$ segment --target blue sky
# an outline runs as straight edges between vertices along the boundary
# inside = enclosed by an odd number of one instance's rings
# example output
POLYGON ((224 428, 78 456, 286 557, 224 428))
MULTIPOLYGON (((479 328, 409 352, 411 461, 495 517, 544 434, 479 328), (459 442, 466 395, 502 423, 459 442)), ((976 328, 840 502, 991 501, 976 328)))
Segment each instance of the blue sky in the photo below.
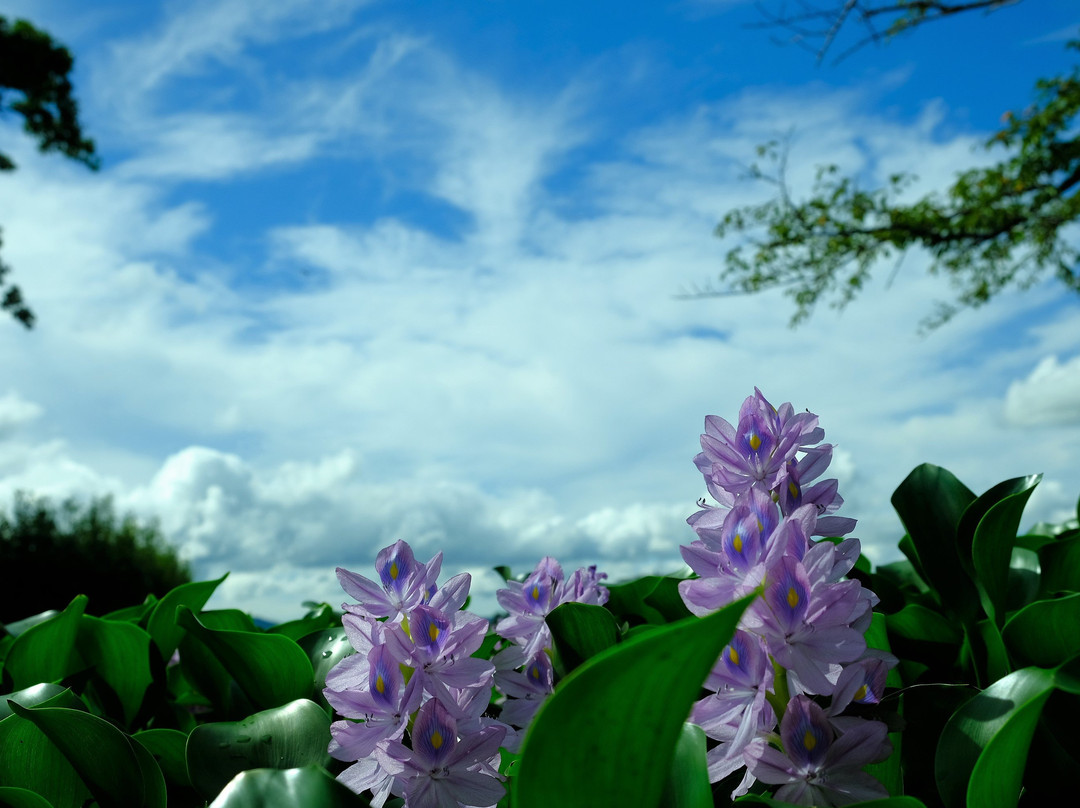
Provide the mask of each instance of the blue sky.
POLYGON ((1080 25, 1072 0, 1028 0, 990 15, 963 15, 822 66, 780 31, 747 26, 762 19, 754 4, 730 1, 653 4, 502 2, 431 3, 340 0, 86 3, 36 0, 0 3, 0 15, 28 17, 74 50, 80 108, 104 162, 96 175, 56 156, 38 156, 10 118, 0 119, 0 140, 20 170, 0 179, 3 256, 40 319, 35 331, 0 327, 0 499, 22 488, 54 496, 112 493, 120 507, 158 520, 202 577, 233 571, 218 600, 275 619, 294 617, 306 598, 339 600, 333 568, 369 569, 378 548, 404 537, 425 557, 444 549, 447 572, 473 571, 477 610, 494 608, 495 563, 525 569, 550 552, 568 565, 597 563, 615 579, 680 568, 678 545, 693 538, 684 521, 705 489, 692 464, 705 414, 732 417, 756 384, 772 400, 816 411, 837 451, 833 469, 870 557, 891 560, 901 531, 887 499, 909 470, 924 460, 947 466, 978 491, 1008 476, 1045 471, 1029 519, 1069 517, 1080 491, 1080 301, 1051 283, 1013 292, 923 338, 915 327, 950 290, 925 274, 925 256, 909 254, 889 289, 885 265, 862 297, 840 315, 824 307, 800 329, 787 329, 791 305, 779 294, 685 302, 676 294, 714 278, 727 247, 711 230, 729 208, 767 198, 771 188, 743 178, 757 144, 793 132, 789 176, 795 193, 806 190, 816 164, 833 161, 870 184, 899 169, 920 175, 913 193, 945 187, 955 172, 993 158, 980 149, 1006 110, 1026 107, 1036 78, 1071 68, 1063 43, 1080 25))

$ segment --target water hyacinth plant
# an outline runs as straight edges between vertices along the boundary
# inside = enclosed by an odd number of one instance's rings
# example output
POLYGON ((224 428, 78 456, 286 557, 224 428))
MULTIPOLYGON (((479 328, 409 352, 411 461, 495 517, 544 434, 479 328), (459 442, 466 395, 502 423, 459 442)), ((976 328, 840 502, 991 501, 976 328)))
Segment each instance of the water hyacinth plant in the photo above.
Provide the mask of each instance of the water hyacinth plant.
POLYGON ((296 620, 263 629, 244 612, 204 608, 220 580, 184 584, 165 595, 97 618, 85 614, 86 596, 1 628, 0 654, 0 805, 35 808, 337 806, 666 806, 702 808, 735 804, 974 808, 1056 804, 1080 766, 1080 527, 1076 521, 1018 532, 1022 511, 1039 477, 1010 479, 977 496, 943 468, 921 465, 897 488, 892 501, 905 527, 902 560, 874 567, 862 556, 835 479, 825 477, 833 453, 814 414, 771 403, 756 389, 733 421, 709 415, 695 462, 711 499, 689 516, 693 539, 680 548, 691 573, 611 584, 594 566, 567 573, 550 556, 496 593, 503 615, 489 620, 466 611, 472 579, 465 573, 439 583, 442 554, 420 563, 405 540, 377 552, 374 577, 338 568, 345 604, 317 604, 296 620))

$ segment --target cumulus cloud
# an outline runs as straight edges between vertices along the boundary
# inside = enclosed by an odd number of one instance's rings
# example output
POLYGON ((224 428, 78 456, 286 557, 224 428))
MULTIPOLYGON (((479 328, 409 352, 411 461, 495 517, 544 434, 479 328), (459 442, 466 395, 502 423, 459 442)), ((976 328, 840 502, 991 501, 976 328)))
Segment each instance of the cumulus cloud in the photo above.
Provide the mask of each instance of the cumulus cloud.
POLYGON ((1071 425, 1080 424, 1080 355, 1061 363, 1056 356, 1044 357, 1025 379, 1015 381, 1009 386, 1005 400, 1005 416, 1010 423, 1019 426, 1044 425, 1071 425))
MULTIPOLYGON (((527 570, 548 553, 569 567, 596 562, 616 579, 679 568, 678 546, 692 537, 684 521, 705 489, 692 463, 704 414, 732 417, 757 384, 773 402, 814 409, 837 449, 833 473, 869 552, 886 559, 902 533, 887 498, 920 461, 946 465, 978 491, 1015 474, 1046 471, 1049 492, 1031 514, 1057 514, 1079 486, 1076 422, 1018 422, 1013 410, 1062 418, 1078 370, 1077 359, 1030 369, 1050 354, 1073 355, 1078 306, 1045 285, 1003 299, 922 340, 914 326, 948 284, 924 274, 925 256, 913 255, 890 288, 877 279, 846 312, 820 311, 809 328, 787 330, 792 304, 780 294, 689 302, 672 299, 680 287, 715 276, 725 247, 710 232, 727 208, 763 199, 773 189, 740 180, 740 163, 758 143, 799 123, 790 180, 801 192, 819 161, 874 176, 917 157, 928 190, 971 157, 972 137, 943 134, 939 108, 908 124, 865 110, 875 88, 834 91, 812 84, 782 95, 754 89, 612 135, 597 124, 604 95, 571 85, 531 98, 455 62, 431 42, 380 31, 370 59, 344 76, 292 79, 280 113, 249 80, 266 46, 287 41, 304 5, 228 2, 202 33, 185 22, 199 15, 171 6, 161 25, 112 49, 117 69, 148 71, 128 112, 148 128, 117 140, 130 159, 95 176, 24 151, 0 201, 7 259, 42 319, 31 339, 11 328, 0 332, 11 383, 0 403, 0 494, 21 487, 115 493, 120 506, 157 519, 203 578, 234 571, 219 597, 272 619, 293 617, 303 599, 339 601, 333 567, 369 570, 377 549, 403 537, 425 557, 444 550, 447 571, 473 571, 479 600, 494 581, 491 564, 527 570), (310 186, 270 170, 289 165, 332 175, 333 216, 287 206, 247 223, 201 179, 250 179, 255 195, 306 196, 310 186), (210 74, 257 100, 232 118, 193 81, 210 74), (352 209, 369 195, 350 184, 362 175, 386 201, 412 193, 420 211, 352 209), (302 126, 284 120, 300 108, 313 112, 302 126), (171 108, 164 87, 188 89, 171 108), (318 159, 333 146, 336 162, 328 168, 318 159)), ((99 88, 96 104, 124 106, 99 88)), ((348 14, 357 4, 338 3, 330 16, 348 14)))

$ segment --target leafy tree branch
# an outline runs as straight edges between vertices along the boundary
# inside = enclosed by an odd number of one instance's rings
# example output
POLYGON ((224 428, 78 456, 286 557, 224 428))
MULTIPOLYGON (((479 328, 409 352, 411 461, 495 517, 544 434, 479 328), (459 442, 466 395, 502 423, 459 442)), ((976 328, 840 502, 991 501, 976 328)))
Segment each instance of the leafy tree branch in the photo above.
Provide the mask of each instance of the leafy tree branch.
MULTIPOLYGON (((1024 289, 1050 273, 1070 289, 1080 293, 1080 255, 1071 226, 1080 218, 1080 140, 1074 123, 1080 107, 1080 67, 1070 74, 1037 81, 1035 102, 1021 113, 1006 112, 1003 128, 987 141, 986 149, 1007 149, 1013 153, 993 166, 963 171, 945 193, 931 193, 911 203, 901 199, 915 178, 911 173, 894 174, 882 188, 867 191, 833 165, 820 166, 809 198, 794 202, 784 174, 788 146, 777 141, 758 148, 766 167, 754 164, 750 175, 778 185, 779 196, 763 204, 747 206, 727 213, 715 230, 718 236, 765 231, 728 251, 718 287, 697 291, 693 297, 750 293, 783 288, 796 304, 792 325, 802 322, 820 301, 841 309, 857 295, 881 258, 900 257, 912 247, 922 247, 932 256, 931 273, 947 275, 957 292, 955 301, 938 303, 935 312, 921 323, 928 330, 942 325, 962 308, 981 306, 1011 284, 1024 289)), ((1080 51, 1080 42, 1070 42, 1068 48, 1080 51)))

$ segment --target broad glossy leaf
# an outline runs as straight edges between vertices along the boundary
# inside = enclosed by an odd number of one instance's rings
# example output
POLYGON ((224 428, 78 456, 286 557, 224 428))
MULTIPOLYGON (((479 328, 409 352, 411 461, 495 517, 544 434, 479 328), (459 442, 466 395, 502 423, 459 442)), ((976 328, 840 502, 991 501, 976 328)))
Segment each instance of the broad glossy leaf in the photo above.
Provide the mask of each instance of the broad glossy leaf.
MULTIPOLYGON (((957 528, 957 542, 961 557, 965 563, 969 572, 973 572, 972 560, 973 554, 973 544, 976 530, 979 524, 989 511, 1000 502, 1016 494, 1033 488, 1041 477, 1028 476, 1010 479, 997 484, 975 499, 964 512, 957 528)), ((1015 543, 1015 531, 1009 542, 1015 543)))
POLYGON ((184 583, 171 590, 158 601, 150 614, 147 629, 164 661, 168 661, 176 650, 184 633, 183 628, 178 625, 176 615, 179 606, 185 606, 195 611, 201 610, 215 590, 226 578, 227 574, 216 580, 184 583))
POLYGON ((1012 551, 1009 570, 1006 609, 1007 613, 1017 611, 1037 599, 1040 586, 1041 568, 1038 552, 1024 547, 1016 546, 1012 551))
POLYGON ((338 782, 325 770, 315 766, 281 770, 273 769, 254 769, 238 774, 211 804, 210 808, 359 808, 370 805, 367 799, 355 794, 345 786, 338 782))
POLYGON ((41 623, 48 621, 60 613, 58 610, 48 610, 38 614, 5 624, 4 628, 7 633, 13 637, 17 637, 30 628, 41 623))
POLYGON ((923 464, 914 469, 895 491, 891 500, 905 527, 917 552, 922 575, 936 592, 946 609, 965 620, 975 618, 978 606, 977 591, 961 560, 956 540, 956 533, 964 511, 977 497, 946 469, 930 464, 923 464))
POLYGON ((979 620, 975 627, 978 632, 981 644, 980 655, 978 663, 981 667, 981 681, 988 682, 993 682, 1005 677, 1012 669, 1009 658, 1001 633, 996 625, 991 619, 979 620))
POLYGON ((166 780, 180 786, 192 786, 187 769, 186 756, 187 734, 179 730, 167 728, 153 728, 135 733, 132 737, 142 745, 156 760, 166 780))
POLYGON ((150 667, 150 651, 151 639, 148 633, 132 623, 101 619, 84 614, 78 629, 77 648, 85 663, 92 666, 96 675, 100 676, 119 698, 123 711, 125 724, 130 725, 141 705, 146 691, 153 679, 150 667))
POLYGON ((104 619, 111 620, 123 621, 141 625, 144 621, 148 621, 150 614, 159 600, 152 592, 145 597, 144 603, 119 609, 102 616, 104 619))
POLYGON ((1015 806, 1019 795, 1029 747, 1043 704, 1054 689, 1054 672, 1036 668, 1023 668, 996 682, 966 702, 946 723, 937 748, 935 776, 942 799, 948 808, 961 808, 965 805, 982 808, 1003 808, 1015 806))
POLYGON ((704 618, 691 618, 662 627, 603 651, 568 675, 541 707, 524 740, 520 770, 511 783, 515 808, 538 808, 609 805, 655 805, 660 797, 678 736, 707 675, 732 636, 738 620, 756 593, 704 618))
POLYGON ((105 719, 77 710, 47 707, 26 708, 16 705, 12 707, 17 716, 30 722, 45 735, 69 762, 102 808, 166 808, 166 790, 161 772, 148 752, 105 719))
POLYGON ((88 600, 85 595, 76 596, 64 611, 23 631, 14 641, 4 662, 4 673, 11 678, 13 688, 20 689, 39 683, 58 681, 83 666, 75 646, 79 624, 88 600))
POLYGON ((1043 596, 1065 591, 1080 592, 1080 535, 1072 538, 1055 541, 1045 545, 1038 550, 1042 572, 1039 593, 1043 596))
POLYGON ((546 622, 551 630, 558 661, 561 669, 559 673, 564 676, 588 659, 616 644, 618 637, 618 628, 611 612, 601 606, 570 602, 562 604, 547 615, 546 622))
POLYGON ((296 641, 314 632, 331 628, 340 625, 340 619, 328 604, 322 604, 316 613, 310 616, 273 626, 267 629, 267 633, 280 634, 296 641))
POLYGON ((648 599, 658 584, 659 576, 645 576, 626 583, 609 586, 609 599, 605 606, 620 621, 626 621, 632 626, 640 623, 661 624, 668 622, 663 612, 655 606, 649 603, 648 599))
MULTIPOLYGON (((897 796, 894 797, 848 804, 847 808, 926 808, 925 804, 917 798, 909 796, 897 796)), ((791 808, 791 803, 779 801, 762 795, 747 795, 734 801, 736 805, 747 804, 758 804, 770 806, 777 808, 791 808)))
POLYGON ((277 708, 257 713, 241 721, 203 724, 191 731, 187 746, 187 764, 192 783, 206 798, 211 799, 240 771, 259 768, 291 768, 314 764, 324 765, 330 761, 327 751, 330 738, 330 718, 314 701, 301 699, 277 708))
POLYGON ((344 627, 335 627, 310 634, 298 641, 298 645, 304 650, 312 664, 314 673, 314 690, 322 700, 322 691, 325 687, 326 676, 335 665, 347 656, 355 652, 348 640, 344 627))
POLYGON ((982 506, 984 499, 992 496, 1000 498, 985 511, 974 530, 971 552, 978 585, 983 595, 983 606, 999 628, 1004 624, 1007 606, 1009 577, 1012 552, 1023 511, 1030 496, 1041 479, 1041 475, 1032 475, 1000 483, 981 497, 972 507, 976 509, 982 506))
POLYGON ((210 629, 203 625, 191 610, 180 606, 178 617, 179 624, 210 649, 256 708, 268 708, 280 706, 297 699, 309 697, 312 693, 314 678, 313 668, 307 655, 292 639, 279 635, 239 631, 210 629))
POLYGON ((889 631, 895 635, 917 641, 950 644, 960 643, 963 634, 958 626, 933 609, 917 604, 908 604, 898 612, 885 616, 889 631))
POLYGON ((58 684, 48 683, 42 683, 5 695, 0 695, 0 719, 5 718, 13 713, 7 703, 9 699, 25 707, 30 707, 45 703, 51 706, 60 706, 86 710, 85 704, 69 689, 58 684))
POLYGON ((36 793, 22 788, 6 787, 0 787, 0 806, 7 806, 7 808, 54 808, 48 800, 36 793))
POLYGON ((663 805, 673 808, 713 808, 714 803, 708 773, 706 736, 700 727, 690 723, 684 723, 677 741, 668 779, 664 792, 663 805))
MULTIPOLYGON (((30 790, 47 798, 55 808, 79 808, 91 797, 82 779, 61 751, 32 723, 12 714, 9 709, 8 717, 0 722, 0 782, 8 786, 30 790)), ((68 689, 40 703, 43 707, 69 703, 70 698, 78 699, 68 689)))
POLYGON ((1006 624, 1003 633, 1009 649, 1023 662, 1041 667, 1054 667, 1080 654, 1080 592, 1060 598, 1036 601, 1013 615, 1006 624))

